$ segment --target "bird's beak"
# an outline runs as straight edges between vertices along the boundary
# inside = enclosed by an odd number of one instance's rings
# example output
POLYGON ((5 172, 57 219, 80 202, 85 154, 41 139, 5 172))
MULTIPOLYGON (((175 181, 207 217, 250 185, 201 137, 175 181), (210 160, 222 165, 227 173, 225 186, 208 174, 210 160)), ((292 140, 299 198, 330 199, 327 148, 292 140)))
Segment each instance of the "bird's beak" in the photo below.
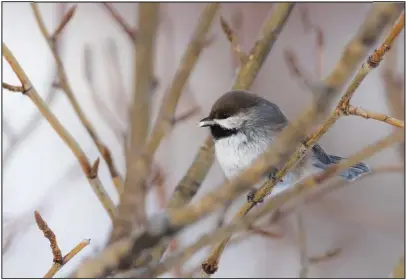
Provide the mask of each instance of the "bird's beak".
POLYGON ((202 127, 211 126, 216 124, 217 123, 210 118, 211 117, 207 117, 203 119, 199 122, 199 126, 202 127))

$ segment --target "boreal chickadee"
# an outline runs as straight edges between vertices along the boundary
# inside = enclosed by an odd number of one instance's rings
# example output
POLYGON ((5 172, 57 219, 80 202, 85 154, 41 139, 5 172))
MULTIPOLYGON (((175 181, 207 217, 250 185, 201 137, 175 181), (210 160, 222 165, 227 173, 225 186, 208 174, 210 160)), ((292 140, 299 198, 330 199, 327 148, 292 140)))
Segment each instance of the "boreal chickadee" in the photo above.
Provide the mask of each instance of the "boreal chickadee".
MULTIPOLYGON (((215 142, 215 153, 218 161, 225 174, 228 179, 235 176, 244 169, 249 167, 253 161, 263 153, 278 135, 288 124, 288 120, 277 105, 267 100, 247 91, 239 90, 232 90, 221 96, 214 104, 211 109, 209 116, 201 120, 199 124, 202 127, 209 127, 213 138, 215 142)), ((292 170, 276 185, 273 193, 278 192, 290 187, 300 180, 305 176, 309 175, 321 170, 325 170, 329 165, 338 163, 345 158, 327 154, 320 145, 315 144, 312 149, 293 170, 292 170)), ((352 181, 365 174, 370 172, 369 167, 364 163, 357 163, 338 175, 348 181, 352 181)), ((252 201, 255 190, 254 188, 247 196, 248 200, 252 201)), ((273 176, 277 168, 268 175, 273 176)))

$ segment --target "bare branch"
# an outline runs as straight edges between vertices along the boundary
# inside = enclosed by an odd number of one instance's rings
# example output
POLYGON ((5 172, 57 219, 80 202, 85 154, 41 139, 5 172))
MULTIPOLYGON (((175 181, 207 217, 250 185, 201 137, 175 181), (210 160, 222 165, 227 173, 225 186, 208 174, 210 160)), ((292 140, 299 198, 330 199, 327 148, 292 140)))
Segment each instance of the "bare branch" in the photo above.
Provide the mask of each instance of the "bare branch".
POLYGON ((12 53, 4 43, 2 43, 3 56, 10 65, 22 84, 25 92, 25 96, 29 97, 36 106, 43 116, 49 123, 65 143, 71 150, 76 157, 81 167, 94 191, 109 215, 113 220, 114 214, 115 206, 98 179, 98 177, 94 178, 91 177, 91 164, 83 151, 79 145, 67 130, 63 126, 51 111, 39 95, 29 79, 12 53))
POLYGON ((325 48, 324 50, 325 44, 324 40, 325 41, 323 32, 320 26, 312 23, 309 18, 308 10, 302 5, 302 9, 300 9, 301 18, 303 26, 306 32, 309 32, 313 30, 316 34, 316 58, 317 58, 315 70, 316 74, 317 77, 321 79, 322 77, 324 60, 325 48))
POLYGON ((57 243, 56 237, 54 233, 48 226, 39 213, 39 212, 35 211, 34 213, 35 219, 39 229, 43 232, 44 236, 49 240, 52 251, 53 257, 53 262, 56 263, 62 264, 63 260, 61 251, 57 243))
POLYGON ((220 5, 214 3, 208 5, 204 11, 184 55, 170 87, 162 102, 157 121, 151 132, 146 149, 142 155, 137 157, 131 164, 127 170, 126 188, 120 200, 119 212, 113 232, 111 240, 117 240, 128 233, 133 225, 134 217, 134 211, 143 216, 145 199, 143 195, 139 193, 143 190, 147 179, 150 163, 153 156, 165 135, 171 130, 172 126, 171 121, 175 112, 177 104, 183 89, 202 51, 202 42, 210 27, 216 13, 220 5))
MULTIPOLYGON (((401 13, 402 6, 394 4, 375 4, 375 6, 370 12, 366 20, 357 33, 347 46, 335 68, 325 81, 324 87, 317 86, 317 87, 312 86, 315 98, 313 106, 310 108, 298 119, 295 125, 291 125, 283 131, 278 140, 284 139, 282 135, 287 136, 287 131, 291 130, 293 134, 296 125, 296 130, 306 131, 312 119, 316 120, 318 115, 320 120, 324 115, 333 94, 338 92, 352 75, 358 64, 366 55, 367 50, 374 45, 380 34, 388 24, 394 21, 396 16, 401 13), (318 107, 320 111, 312 109, 314 105, 318 107), (320 107, 321 100, 325 107, 320 107)), ((246 215, 252 209, 256 202, 264 198, 267 194, 271 192, 275 184, 281 180, 287 173, 291 169, 305 156, 307 152, 318 140, 335 122, 339 116, 336 109, 332 115, 317 132, 311 135, 293 154, 289 159, 277 173, 274 180, 267 181, 256 193, 253 202, 245 204, 236 215, 236 218, 246 215)), ((207 274, 213 274, 217 269, 219 259, 225 248, 230 237, 216 245, 206 262, 202 265, 207 274)), ((341 108, 343 103, 350 99, 353 93, 365 76, 358 73, 352 82, 349 88, 336 108, 341 108)), ((289 140, 295 137, 290 136, 289 140)), ((271 145, 276 147, 276 144, 271 145)))
POLYGON ((4 82, 2 82, 2 86, 3 88, 13 92, 16 92, 23 93, 24 91, 23 87, 19 86, 15 86, 8 84, 4 82))
POLYGON ((90 239, 85 239, 77 245, 67 254, 63 257, 63 262, 61 263, 54 263, 50 269, 45 275, 44 278, 51 278, 67 263, 81 251, 88 245, 90 244, 90 239))
POLYGON ((104 120, 108 126, 113 132, 114 135, 119 142, 121 142, 121 136, 124 130, 123 126, 116 117, 104 101, 100 97, 95 87, 93 79, 93 56, 92 49, 87 44, 84 49, 84 58, 85 76, 90 88, 91 94, 92 99, 96 106, 95 107, 99 114, 104 120))
POLYGON ((102 4, 106 9, 111 16, 119 25, 128 36, 129 37, 131 41, 135 42, 137 37, 137 30, 128 25, 128 23, 121 17, 117 11, 113 8, 111 3, 102 3, 102 4))
POLYGON ((374 113, 363 109, 359 107, 355 107, 351 105, 349 105, 349 106, 346 110, 349 115, 353 115, 362 117, 366 119, 372 119, 386 123, 400 128, 404 128, 404 121, 398 120, 389 116, 381 114, 374 113))
POLYGON ((54 32, 49 38, 50 40, 55 42, 62 32, 65 27, 72 18, 76 11, 77 5, 75 5, 71 7, 63 17, 58 26, 54 32))
MULTIPOLYGON (((137 277, 141 278, 156 277, 164 273, 176 264, 181 263, 185 261, 202 247, 228 237, 231 233, 245 229, 259 218, 271 212, 271 211, 279 208, 288 201, 298 197, 308 190, 319 187, 323 183, 332 178, 344 170, 358 162, 367 158, 403 139, 403 133, 398 131, 366 147, 346 160, 328 168, 324 171, 309 177, 297 184, 292 188, 277 194, 262 205, 254 209, 251 213, 246 216, 242 216, 233 220, 231 224, 220 228, 210 235, 204 235, 196 242, 190 246, 184 249, 180 252, 169 257, 161 263, 146 269, 131 270, 124 274, 120 274, 130 278, 137 277)), ((192 206, 192 205, 184 208, 185 211, 197 207, 202 205, 192 206)), ((211 195, 216 199, 220 200, 220 196, 211 195)), ((160 239, 155 236, 156 243, 160 239)), ((86 274, 81 274, 82 277, 89 276, 86 274)), ((169 235, 172 235, 172 232, 165 232, 169 235)), ((137 241, 135 245, 141 245, 137 241)), ((143 239, 144 243, 147 240, 143 239)))
POLYGON ((138 12, 139 26, 140 30, 138 36, 143 39, 137 44, 135 58, 135 90, 131 107, 130 118, 130 134, 129 157, 127 157, 126 168, 127 168, 125 181, 124 190, 120 195, 120 203, 118 207, 118 213, 113 225, 113 230, 108 243, 112 243, 127 235, 134 225, 140 226, 144 224, 146 218, 145 211, 145 199, 147 187, 147 178, 149 174, 147 164, 143 161, 137 161, 149 131, 150 115, 150 92, 151 80, 153 76, 154 62, 155 39, 157 30, 158 22, 159 3, 140 3, 138 12), (141 179, 139 176, 145 176, 141 179))
POLYGON ((315 264, 321 262, 323 262, 335 257, 341 253, 341 248, 334 248, 329 250, 328 250, 323 254, 318 256, 310 257, 309 258, 310 263, 315 264))
POLYGON ((221 26, 228 40, 231 44, 232 45, 232 49, 235 54, 239 59, 241 65, 245 64, 248 58, 246 54, 242 51, 240 45, 239 45, 237 37, 234 32, 223 17, 221 15, 220 20, 221 26))
POLYGON ((31 3, 35 18, 38 24, 42 34, 47 41, 49 47, 56 62, 57 68, 58 70, 59 84, 66 94, 75 112, 86 129, 91 137, 93 141, 102 155, 106 162, 112 179, 115 184, 117 190, 119 191, 123 189, 123 181, 114 164, 113 160, 107 162, 103 155, 103 151, 108 149, 100 139, 92 125, 85 115, 74 95, 70 85, 68 81, 62 61, 57 51, 56 47, 51 38, 45 26, 36 3, 31 3))

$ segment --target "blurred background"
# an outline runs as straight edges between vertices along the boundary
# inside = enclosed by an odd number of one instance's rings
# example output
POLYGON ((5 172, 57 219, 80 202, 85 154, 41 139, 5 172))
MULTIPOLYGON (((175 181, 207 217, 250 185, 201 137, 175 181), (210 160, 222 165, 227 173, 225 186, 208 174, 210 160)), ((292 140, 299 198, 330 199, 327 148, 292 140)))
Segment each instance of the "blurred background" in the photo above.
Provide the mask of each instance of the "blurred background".
MULTIPOLYGON (((74 156, 47 122, 42 119, 31 101, 22 95, 3 90, 3 277, 42 277, 52 264, 52 255, 48 242, 35 224, 33 210, 39 211, 55 233, 64 255, 83 239, 91 238, 91 244, 64 267, 57 277, 67 276, 83 259, 104 247, 111 229, 109 218, 91 189, 74 156)), ((383 172, 337 190, 306 204, 304 218, 310 256, 320 256, 331 250, 340 250, 336 257, 311 264, 309 277, 387 277, 404 251, 404 172, 383 172)), ((102 3, 77 4, 76 13, 64 30, 58 43, 58 48, 75 96, 103 141, 110 149, 121 173, 125 175, 125 162, 122 136, 128 125, 126 112, 131 100, 134 73, 133 44, 102 3), (89 83, 87 66, 94 82, 89 83)), ((297 4, 279 38, 258 76, 251 90, 279 105, 288 118, 293 119, 309 104, 311 96, 293 78, 283 58, 284 51, 290 49, 297 55, 303 68, 314 77, 326 77, 338 60, 344 47, 364 20, 371 4, 339 3, 297 4), (324 35, 324 51, 321 74, 316 70, 318 51, 315 32, 307 29, 302 17, 305 10, 310 22, 320 28, 324 35)), ((193 112, 191 117, 177 125, 159 148, 155 161, 162 179, 151 188, 147 203, 149 214, 159 211, 189 166, 208 133, 197 126, 197 122, 207 115, 213 102, 231 87, 237 63, 229 43, 223 33, 217 15, 210 33, 209 44, 204 50, 181 98, 176 116, 193 112)), ((49 103, 53 112, 79 143, 91 161, 100 156, 90 137, 74 112, 64 93, 53 85, 56 71, 55 62, 38 26, 29 3, 3 3, 3 40, 14 54, 41 96, 49 103)), ((300 266, 294 221, 291 214, 274 225, 261 225, 261 229, 226 249, 215 277, 297 277, 300 266)), ((155 75, 158 83, 153 95, 153 116, 156 116, 161 100, 172 79, 204 5, 197 3, 162 3, 160 7, 160 18, 156 43, 155 75)), ((343 117, 319 142, 329 153, 348 156, 365 146, 389 134, 394 128, 386 124, 357 117, 343 117)), ((273 7, 268 3, 222 4, 220 13, 233 27, 243 50, 248 52, 258 36, 262 23, 273 7)), ((353 98, 352 104, 379 113, 394 115, 388 105, 380 67, 369 74, 353 98)), ((217 227, 218 215, 212 215, 182 233, 178 239, 178 246, 184 246, 217 227)), ((51 34, 71 4, 41 3, 39 7, 47 28, 51 34)), ((367 160, 371 168, 402 167, 400 149, 390 148, 367 160)), ((223 182, 224 176, 216 161, 194 201, 223 182)), ((110 4, 130 26, 137 27, 137 4, 130 3, 110 4)), ((397 76, 404 77, 404 34, 403 30, 393 48, 397 76)), ((187 263, 166 276, 182 276, 199 266, 209 251, 203 250, 187 263)), ((101 160, 99 175, 114 201, 118 203, 118 197, 105 164, 101 160)), ((3 81, 16 86, 20 83, 3 58, 3 81)), ((242 199, 229 210, 232 215, 242 203, 242 199)))

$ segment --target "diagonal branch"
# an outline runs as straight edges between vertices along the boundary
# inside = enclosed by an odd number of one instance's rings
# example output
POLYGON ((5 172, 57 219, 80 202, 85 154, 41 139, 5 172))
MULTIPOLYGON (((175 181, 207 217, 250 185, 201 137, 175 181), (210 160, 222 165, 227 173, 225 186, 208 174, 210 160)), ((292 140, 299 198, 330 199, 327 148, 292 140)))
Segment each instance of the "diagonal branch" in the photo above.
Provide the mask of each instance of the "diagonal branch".
MULTIPOLYGON (((329 93, 335 95, 352 75, 357 66, 366 55, 367 50, 373 46, 386 26, 395 20, 401 12, 402 6, 395 4, 385 4, 377 3, 370 12, 365 21, 355 36, 349 43, 343 53, 341 58, 331 73, 324 82, 324 94, 322 91, 317 94, 317 90, 312 89, 316 96, 320 97, 329 93)), ((246 215, 252 209, 254 205, 272 191, 274 185, 278 182, 305 156, 307 152, 334 123, 340 117, 336 108, 331 116, 316 133, 312 134, 291 156, 289 159, 277 173, 274 180, 267 181, 256 193, 253 202, 245 204, 236 215, 236 218, 246 215)), ((225 248, 230 237, 215 246, 208 259, 203 265, 204 270, 209 274, 213 274, 217 269, 219 260, 225 248)), ((366 67, 362 67, 353 80, 349 88, 346 92, 337 106, 338 109, 351 98, 355 90, 366 75, 362 70, 366 67)), ((301 117, 308 116, 310 119, 314 113, 310 107, 301 117)), ((306 126, 297 126, 298 129, 305 130, 306 126)))
POLYGON ((248 59, 247 55, 243 52, 238 42, 238 41, 237 37, 232 29, 224 18, 225 17, 221 16, 220 21, 222 29, 226 36, 229 42, 231 43, 232 49, 235 54, 238 58, 240 63, 240 65, 244 65, 248 59))
POLYGON ((62 263, 54 263, 47 273, 45 274, 44 278, 51 278, 67 263, 81 251, 88 245, 90 244, 90 239, 85 239, 78 244, 67 254, 63 257, 63 259, 62 263))
POLYGON ((113 8, 111 3, 102 3, 102 4, 106 9, 111 16, 118 24, 128 36, 129 37, 131 41, 135 42, 137 37, 137 33, 136 29, 132 28, 117 11, 113 8))
POLYGON ((236 219, 230 224, 222 227, 218 229, 213 233, 209 235, 204 235, 196 242, 190 246, 184 249, 180 252, 169 257, 163 262, 157 265, 143 269, 131 270, 120 275, 121 277, 136 278, 149 278, 156 277, 164 273, 175 265, 183 262, 187 260, 202 247, 210 244, 229 236, 231 233, 247 229, 251 225, 258 219, 263 216, 278 208, 288 201, 298 197, 307 191, 321 186, 321 184, 329 180, 347 168, 360 161, 372 156, 378 152, 393 145, 393 144, 402 140, 404 136, 400 131, 398 131, 364 148, 360 151, 337 165, 331 166, 324 171, 306 178, 303 182, 296 184, 293 188, 277 194, 268 201, 264 205, 257 208, 245 217, 240 217, 236 219))
POLYGON ((61 34, 65 27, 74 15, 76 11, 77 5, 75 5, 71 7, 63 17, 58 26, 54 32, 50 37, 49 40, 55 43, 58 38, 61 34))
POLYGON ((113 220, 115 208, 113 203, 101 183, 97 175, 97 170, 95 171, 95 166, 91 165, 89 160, 79 145, 69 132, 66 130, 39 95, 29 79, 12 53, 4 43, 2 43, 2 48, 3 56, 10 65, 20 81, 24 90, 24 95, 31 99, 43 116, 74 154, 87 178, 89 183, 109 215, 113 220))
POLYGON ((55 234, 48 226, 39 213, 39 212, 35 211, 34 213, 35 219, 39 229, 43 232, 44 235, 50 242, 51 247, 53 256, 54 256, 53 260, 53 264, 49 271, 45 274, 44 278, 51 278, 68 262, 78 253, 85 247, 90 243, 90 239, 84 240, 73 248, 68 254, 62 257, 62 253, 57 243, 55 234))
POLYGON ((91 96, 96 106, 96 109, 101 117, 102 117, 108 126, 112 131, 118 142, 121 142, 121 136, 124 130, 123 126, 113 113, 105 102, 101 99, 97 90, 95 86, 93 74, 93 52, 90 46, 86 45, 84 49, 84 54, 83 58, 84 62, 84 68, 85 76, 89 86, 91 92, 91 96))
MULTIPOLYGON (((34 132, 38 125, 43 119, 40 112, 36 111, 21 131, 10 142, 7 149, 3 155, 3 163, 6 165, 9 160, 21 144, 34 132)), ((56 86, 58 79, 57 71, 56 67, 53 67, 52 72, 52 78, 49 89, 45 96, 45 101, 50 107, 56 99, 58 87, 56 86)), ((65 14, 65 3, 59 3, 57 11, 57 19, 62 22, 66 21, 67 15, 70 13, 65 14)), ((53 39, 56 49, 59 54, 63 51, 62 36, 61 32, 63 27, 58 35, 58 36, 53 39)), ((21 93, 24 90, 20 90, 21 93)), ((67 25, 65 23, 63 26, 67 25)))
POLYGON ((62 61, 57 51, 56 46, 54 42, 48 32, 39 11, 38 7, 36 3, 31 3, 32 8, 37 22, 43 36, 46 40, 54 58, 58 69, 59 85, 64 91, 74 110, 94 142, 106 163, 113 181, 118 191, 122 190, 123 186, 123 181, 115 166, 111 153, 107 146, 101 141, 90 121, 88 120, 76 99, 69 83, 67 77, 62 61))

